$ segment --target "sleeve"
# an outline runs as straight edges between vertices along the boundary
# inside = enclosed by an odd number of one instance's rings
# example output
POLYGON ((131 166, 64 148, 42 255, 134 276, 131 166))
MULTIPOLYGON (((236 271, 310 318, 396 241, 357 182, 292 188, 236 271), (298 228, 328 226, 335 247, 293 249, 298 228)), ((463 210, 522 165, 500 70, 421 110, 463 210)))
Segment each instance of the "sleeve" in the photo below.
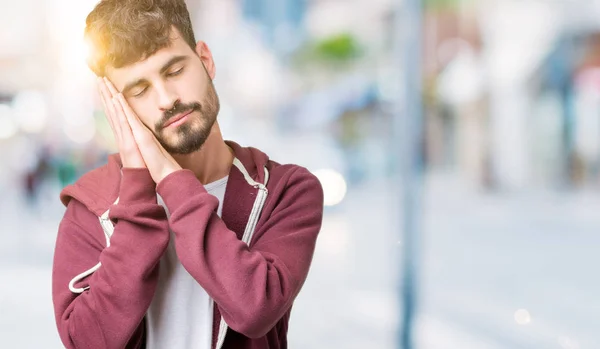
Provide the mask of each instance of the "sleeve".
POLYGON ((157 189, 171 213, 170 226, 175 235, 177 253, 182 264, 216 302, 224 319, 232 329, 248 337, 253 338, 264 336, 289 309, 307 277, 323 215, 323 192, 319 180, 305 168, 298 168, 289 178, 275 208, 257 229, 254 235, 261 237, 250 247, 240 241, 217 215, 218 199, 207 193, 191 171, 183 170, 175 172, 159 183, 157 189))
POLYGON ((158 262, 169 242, 168 224, 164 208, 157 204, 155 186, 148 171, 144 169, 124 169, 120 187, 120 202, 110 208, 110 218, 116 222, 110 246, 106 248, 104 234, 97 217, 78 201, 72 199, 59 226, 53 265, 52 288, 55 317, 60 337, 66 348, 138 348, 143 345, 145 328, 142 321, 154 294, 158 278, 158 262), (94 266, 101 261, 101 267, 82 282, 90 287, 81 294, 72 293, 68 286, 71 279, 94 266))

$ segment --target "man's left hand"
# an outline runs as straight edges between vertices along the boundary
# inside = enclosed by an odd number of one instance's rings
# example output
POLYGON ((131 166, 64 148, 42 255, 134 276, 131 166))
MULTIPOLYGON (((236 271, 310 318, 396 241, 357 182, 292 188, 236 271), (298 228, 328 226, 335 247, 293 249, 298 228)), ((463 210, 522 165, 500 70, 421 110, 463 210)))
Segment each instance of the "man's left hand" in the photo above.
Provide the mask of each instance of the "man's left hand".
POLYGON ((137 115, 128 104, 123 95, 120 92, 113 100, 117 109, 121 109, 122 113, 127 119, 136 142, 146 165, 155 183, 157 184, 170 174, 182 168, 168 152, 164 149, 155 136, 141 121, 137 115))

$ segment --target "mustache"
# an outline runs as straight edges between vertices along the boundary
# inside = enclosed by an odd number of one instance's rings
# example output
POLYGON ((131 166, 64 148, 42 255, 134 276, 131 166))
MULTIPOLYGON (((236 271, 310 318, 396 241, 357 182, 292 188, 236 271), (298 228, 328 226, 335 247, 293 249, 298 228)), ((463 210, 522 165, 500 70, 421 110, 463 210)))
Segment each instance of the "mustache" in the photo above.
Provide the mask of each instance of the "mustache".
POLYGON ((161 131, 164 127, 165 123, 173 117, 179 114, 185 113, 191 111, 201 111, 201 104, 197 102, 186 103, 178 102, 171 109, 164 112, 163 116, 156 126, 157 131, 161 131))

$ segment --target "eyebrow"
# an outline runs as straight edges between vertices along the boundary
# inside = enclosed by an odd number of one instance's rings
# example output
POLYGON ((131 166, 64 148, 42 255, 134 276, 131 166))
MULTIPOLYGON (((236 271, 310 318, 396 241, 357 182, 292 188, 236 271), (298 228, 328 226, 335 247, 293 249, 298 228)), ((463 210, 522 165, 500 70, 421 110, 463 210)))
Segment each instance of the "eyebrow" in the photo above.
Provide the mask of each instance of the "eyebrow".
MULTIPOLYGON (((163 65, 159 72, 161 75, 165 73, 169 68, 175 64, 188 59, 188 57, 187 56, 179 55, 181 56, 176 56, 170 59, 167 63, 163 65)), ((148 80, 144 78, 141 78, 134 81, 127 84, 126 84, 121 93, 125 95, 129 92, 134 88, 142 84, 147 83, 148 83, 148 80)))

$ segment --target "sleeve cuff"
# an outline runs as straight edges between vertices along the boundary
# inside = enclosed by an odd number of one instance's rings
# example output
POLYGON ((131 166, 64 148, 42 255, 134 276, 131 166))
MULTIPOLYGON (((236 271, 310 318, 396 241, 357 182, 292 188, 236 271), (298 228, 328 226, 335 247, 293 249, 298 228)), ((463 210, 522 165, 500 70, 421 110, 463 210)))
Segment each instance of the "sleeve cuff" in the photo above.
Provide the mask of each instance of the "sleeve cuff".
POLYGON ((156 186, 147 168, 123 168, 119 194, 119 203, 136 203, 140 202, 157 203, 156 190, 156 186))
POLYGON ((164 201, 169 210, 173 212, 180 206, 184 204, 186 198, 189 198, 192 194, 203 193, 207 193, 201 182, 197 179, 192 171, 187 169, 184 169, 173 172, 166 177, 157 185, 157 191, 164 201))

